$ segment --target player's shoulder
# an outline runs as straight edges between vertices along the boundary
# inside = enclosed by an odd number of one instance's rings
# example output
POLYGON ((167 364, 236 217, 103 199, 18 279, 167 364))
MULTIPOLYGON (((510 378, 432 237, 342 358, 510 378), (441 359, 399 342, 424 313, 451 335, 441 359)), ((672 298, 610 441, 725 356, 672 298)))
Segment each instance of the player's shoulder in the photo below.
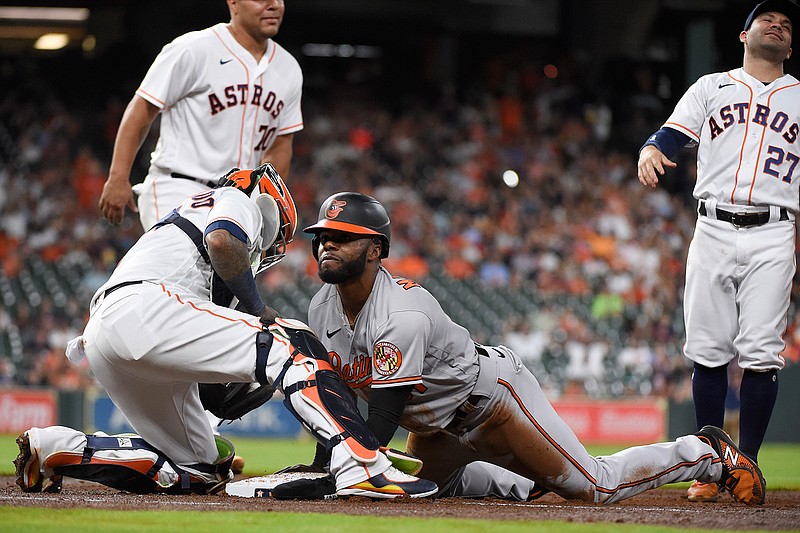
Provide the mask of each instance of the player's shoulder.
POLYGON ((432 306, 438 306, 439 304, 435 298, 426 288, 416 281, 402 276, 392 274, 386 268, 381 267, 378 273, 378 278, 376 284, 382 292, 386 293, 384 300, 394 309, 404 308, 410 310, 426 310, 432 306))
POLYGON ((167 46, 188 47, 196 46, 206 41, 210 41, 216 39, 214 31, 219 31, 223 24, 218 24, 218 25, 202 29, 189 31, 174 38, 167 46))
POLYGON ((274 54, 273 61, 276 61, 282 64, 283 68, 295 70, 299 73, 302 71, 298 61, 287 49, 274 40, 271 40, 271 43, 274 48, 274 54))
POLYGON ((728 71, 714 72, 705 74, 699 77, 695 83, 696 86, 709 87, 723 83, 729 83, 736 79, 742 78, 738 74, 741 69, 734 69, 728 71))
POLYGON ((326 306, 326 305, 335 301, 334 299, 337 294, 335 287, 335 285, 325 283, 320 288, 312 297, 309 304, 309 316, 315 311, 326 306))

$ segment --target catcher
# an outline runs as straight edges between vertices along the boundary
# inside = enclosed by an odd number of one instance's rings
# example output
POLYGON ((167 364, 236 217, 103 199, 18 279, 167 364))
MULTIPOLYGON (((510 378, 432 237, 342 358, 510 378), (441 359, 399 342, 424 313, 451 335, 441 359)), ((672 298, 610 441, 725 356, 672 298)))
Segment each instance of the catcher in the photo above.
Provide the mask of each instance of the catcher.
MULTIPOLYGON (((742 454, 723 430, 710 426, 671 442, 631 448, 606 457, 592 457, 547 400, 538 383, 514 352, 503 346, 482 346, 472 341, 468 331, 451 320, 431 294, 413 281, 392 276, 380 262, 389 255, 391 235, 389 218, 383 206, 373 198, 353 191, 331 195, 321 206, 317 223, 303 230, 313 235, 312 250, 323 285, 309 304, 309 322, 325 344, 332 365, 351 389, 368 403, 367 425, 385 446, 401 425, 410 432, 406 448, 422 462, 420 474, 442 485, 452 473, 471 463, 476 470, 501 475, 506 471, 534 481, 538 490, 530 498, 551 491, 565 498, 601 503, 616 502, 667 483, 697 479, 723 483, 737 501, 750 504, 763 504, 766 484, 757 465, 742 454)), ((478 484, 462 478, 455 491, 478 484)), ((497 480, 497 486, 509 487, 505 480, 497 480)), ((316 465, 324 464, 319 452, 316 465)))
POLYGON ((95 293, 90 304, 90 317, 83 334, 69 343, 66 356, 75 364, 85 357, 98 380, 138 434, 134 435, 86 434, 63 426, 29 429, 18 437, 19 454, 15 461, 17 483, 25 492, 60 492, 63 476, 89 480, 134 493, 217 493, 232 477, 233 445, 221 436, 214 436, 205 416, 198 383, 233 383, 228 387, 205 387, 206 406, 221 418, 236 418, 267 400, 276 389, 283 393, 287 409, 331 451, 330 468, 338 494, 384 498, 429 496, 437 492, 436 484, 397 471, 379 448, 376 438, 367 428, 345 386, 327 361, 325 350, 304 323, 281 318, 263 302, 255 284, 252 264, 257 272, 281 259, 297 225, 297 214, 290 192, 268 163, 252 171, 235 169, 219 180, 218 187, 190 197, 143 235, 122 259, 108 281, 95 293))

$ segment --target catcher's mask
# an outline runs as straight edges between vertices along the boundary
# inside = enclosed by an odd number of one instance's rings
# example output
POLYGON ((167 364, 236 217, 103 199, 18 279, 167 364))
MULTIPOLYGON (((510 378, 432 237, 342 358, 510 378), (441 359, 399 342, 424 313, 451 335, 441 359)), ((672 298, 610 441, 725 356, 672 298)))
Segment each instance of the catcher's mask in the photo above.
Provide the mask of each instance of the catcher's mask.
POLYGON ((391 234, 390 229, 390 219, 383 205, 371 196, 356 192, 341 192, 330 196, 321 206, 316 224, 306 227, 303 231, 314 235, 312 239, 312 252, 314 257, 318 259, 319 233, 326 229, 336 230, 361 235, 373 235, 381 240, 381 259, 388 257, 391 234))
POLYGON ((280 261, 285 255, 286 246, 292 241, 297 226, 298 216, 292 196, 279 174, 270 163, 266 163, 253 170, 242 170, 235 168, 218 180, 217 187, 233 187, 250 196, 259 208, 262 214, 263 226, 260 245, 260 258, 255 274, 259 273, 280 261))

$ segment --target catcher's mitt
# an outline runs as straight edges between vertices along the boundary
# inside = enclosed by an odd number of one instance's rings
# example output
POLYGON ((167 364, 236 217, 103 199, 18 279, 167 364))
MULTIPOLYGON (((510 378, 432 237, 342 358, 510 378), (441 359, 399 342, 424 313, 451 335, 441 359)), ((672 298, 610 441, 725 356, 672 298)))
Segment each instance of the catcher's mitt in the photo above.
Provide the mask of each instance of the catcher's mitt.
POLYGON ((199 384, 200 398, 204 408, 219 418, 225 420, 236 420, 267 402, 273 395, 275 391, 272 387, 264 386, 257 383, 229 383, 227 384, 199 384))

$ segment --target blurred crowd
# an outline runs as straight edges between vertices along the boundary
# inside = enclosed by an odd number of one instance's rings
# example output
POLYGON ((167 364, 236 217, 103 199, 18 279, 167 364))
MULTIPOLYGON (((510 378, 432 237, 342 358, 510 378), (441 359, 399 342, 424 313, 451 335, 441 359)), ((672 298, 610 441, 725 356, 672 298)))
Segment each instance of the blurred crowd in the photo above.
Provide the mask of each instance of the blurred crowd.
MULTIPOLYGON (((638 184, 635 167, 637 147, 669 112, 646 84, 620 102, 569 79, 555 79, 507 70, 496 84, 443 90, 434 98, 399 98, 391 103, 347 85, 331 87, 324 95, 306 94, 303 102, 305 130, 295 135, 295 156, 288 182, 299 209, 301 227, 316 222, 318 206, 330 193, 353 189, 375 196, 389 208, 392 221, 391 256, 386 265, 393 272, 439 289, 480 288, 482 294, 509 295, 515 306, 487 298, 485 319, 474 308, 470 328, 476 341, 506 344, 517 351, 551 395, 584 394, 599 397, 657 395, 680 401, 690 398, 690 365, 682 355, 683 331, 682 302, 685 255, 696 217, 689 186, 694 174, 693 154, 686 149, 678 168, 661 189, 649 190, 638 184), (515 171, 519 181, 502 179, 506 169, 515 171)), ((10 90, 0 94, 0 381, 5 385, 52 386, 68 390, 94 384, 88 367, 72 368, 63 355, 65 343, 83 329, 90 297, 141 232, 136 214, 128 212, 123 225, 111 227, 96 209, 124 105, 113 98, 88 110, 69 109, 53 95, 10 90)), ((259 280, 268 302, 270 291, 292 284, 313 288, 319 285, 306 236, 299 231, 285 261, 259 280)), ((793 303, 785 353, 789 365, 800 361, 800 319, 793 303)), ((156 136, 156 127, 143 148, 133 174, 143 177, 156 136)), ((469 320, 457 298, 441 300, 456 321, 469 320)))

